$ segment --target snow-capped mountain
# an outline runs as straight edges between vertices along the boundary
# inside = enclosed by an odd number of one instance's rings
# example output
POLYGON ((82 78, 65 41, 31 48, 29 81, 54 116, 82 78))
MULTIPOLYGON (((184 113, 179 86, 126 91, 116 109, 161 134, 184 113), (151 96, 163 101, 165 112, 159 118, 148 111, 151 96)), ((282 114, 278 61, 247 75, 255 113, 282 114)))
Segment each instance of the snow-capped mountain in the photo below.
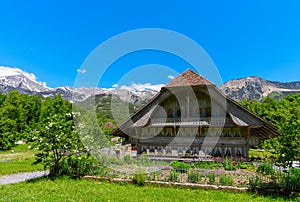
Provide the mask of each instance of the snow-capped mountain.
POLYGON ((46 85, 46 84, 41 82, 37 82, 35 75, 25 72, 22 70, 18 68, 12 68, 8 67, 0 66, 0 78, 1 92, 7 93, 8 92, 12 89, 16 89, 21 91, 19 92, 24 92, 33 91, 37 92, 46 91, 49 89, 46 85))
POLYGON ((9 92, 14 89, 18 90, 21 93, 32 95, 36 95, 37 94, 43 97, 53 96, 57 94, 61 94, 63 98, 73 102, 79 102, 84 100, 93 95, 102 94, 110 94, 119 96, 123 100, 132 103, 144 102, 148 100, 156 94, 159 88, 158 87, 163 85, 139 84, 133 84, 130 86, 124 86, 113 88, 105 89, 107 88, 99 88, 95 87, 93 88, 83 87, 77 88, 66 86, 62 87, 54 88, 47 87, 46 83, 42 82, 38 82, 36 77, 34 74, 28 73, 18 68, 15 68, 0 66, 0 92, 5 94, 9 92))
POLYGON ((283 82, 269 81, 256 76, 249 77, 238 79, 231 80, 225 83, 219 87, 226 95, 236 100, 239 100, 247 98, 248 99, 260 100, 268 96, 272 96, 276 99, 278 99, 289 94, 296 93, 300 92, 300 82, 283 82))
MULTIPOLYGON (((111 88, 92 88, 84 87, 76 88, 67 86, 63 87, 53 88, 47 87, 46 83, 42 82, 38 82, 36 77, 34 74, 28 73, 18 68, 15 68, 0 66, 0 92, 7 93, 14 89, 18 90, 21 93, 32 95, 38 94, 44 97, 53 96, 57 94, 61 94, 66 99, 73 102, 78 102, 86 100, 89 97, 93 95, 103 94, 108 95, 115 95, 119 97, 124 101, 134 104, 138 103, 143 104, 153 97, 165 84, 160 84, 154 85, 149 83, 143 84, 136 84, 134 83, 129 86, 119 86, 116 84, 111 88)), ((260 100, 267 96, 271 95, 275 98, 280 98, 288 94, 300 92, 300 82, 289 82, 285 83, 281 82, 269 81, 256 76, 239 79, 230 80, 219 87, 226 95, 236 100, 240 100, 246 98, 251 99, 260 100)))

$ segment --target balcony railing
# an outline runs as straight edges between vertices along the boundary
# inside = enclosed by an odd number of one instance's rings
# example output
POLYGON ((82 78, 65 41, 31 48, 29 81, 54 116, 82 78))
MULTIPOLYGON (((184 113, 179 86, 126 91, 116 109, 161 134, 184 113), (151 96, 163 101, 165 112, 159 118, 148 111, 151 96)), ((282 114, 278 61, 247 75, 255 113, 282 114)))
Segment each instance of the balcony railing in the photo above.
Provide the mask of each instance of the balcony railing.
POLYGON ((232 120, 230 118, 226 117, 202 117, 200 118, 152 118, 151 120, 151 124, 154 125, 198 125, 196 126, 201 125, 203 126, 208 125, 230 125, 234 124, 232 120))

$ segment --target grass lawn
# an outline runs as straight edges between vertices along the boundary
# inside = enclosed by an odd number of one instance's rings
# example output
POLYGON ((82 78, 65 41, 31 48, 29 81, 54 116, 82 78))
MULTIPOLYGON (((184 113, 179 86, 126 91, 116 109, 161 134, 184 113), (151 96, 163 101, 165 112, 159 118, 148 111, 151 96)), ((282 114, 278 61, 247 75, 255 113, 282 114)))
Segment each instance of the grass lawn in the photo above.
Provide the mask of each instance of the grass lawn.
POLYGON ((32 165, 32 164, 34 161, 33 157, 28 159, 22 160, 13 160, 2 162, 0 162, 0 177, 1 175, 14 174, 12 173, 27 172, 43 170, 43 166, 41 165, 32 165))
POLYGON ((0 175, 13 174, 13 173, 24 172, 28 172, 32 171, 43 170, 43 166, 41 165, 31 165, 34 161, 34 151, 27 149, 28 145, 19 145, 7 151, 0 151, 0 175), (14 150, 14 152, 11 151, 14 150))
POLYGON ((227 191, 208 190, 200 189, 192 189, 172 187, 145 186, 141 187, 129 184, 119 184, 85 180, 59 179, 52 181, 50 179, 44 178, 45 179, 35 180, 28 182, 0 186, 0 201, 198 201, 229 201, 257 201, 261 202, 266 201, 296 201, 300 200, 299 198, 288 198, 265 196, 257 195, 249 193, 238 193, 227 191))
POLYGON ((9 160, 23 160, 29 158, 33 158, 34 156, 34 151, 28 149, 28 145, 24 144, 25 145, 18 145, 9 150, 5 151, 0 150, 0 161, 9 160))

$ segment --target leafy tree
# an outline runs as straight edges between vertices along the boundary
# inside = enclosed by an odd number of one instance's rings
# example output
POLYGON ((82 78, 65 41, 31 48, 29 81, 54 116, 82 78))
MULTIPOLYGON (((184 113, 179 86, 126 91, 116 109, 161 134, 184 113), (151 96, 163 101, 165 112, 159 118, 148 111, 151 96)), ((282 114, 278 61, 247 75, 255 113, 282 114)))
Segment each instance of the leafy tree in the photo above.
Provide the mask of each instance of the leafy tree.
POLYGON ((75 116, 75 120, 79 136, 86 149, 89 154, 91 154, 96 157, 96 158, 100 164, 105 164, 107 159, 103 156, 101 154, 101 149, 111 146, 111 144, 110 140, 108 136, 101 126, 99 126, 98 122, 94 114, 90 112, 87 112, 83 110, 79 110, 81 111, 74 112, 78 114, 75 116))
MULTIPOLYGON (((82 145, 76 129, 74 124, 72 111, 71 104, 67 101, 63 99, 60 95, 58 95, 51 98, 46 98, 41 104, 41 108, 38 126, 36 130, 32 132, 28 139, 31 145, 31 147, 37 150, 36 155, 36 159, 35 163, 42 163, 45 168, 50 168, 50 176, 56 176, 62 174, 62 172, 68 170, 62 168, 65 162, 66 158, 74 158, 74 156, 81 156, 79 155, 85 151, 82 145)), ((36 97, 29 100, 36 105, 36 109, 40 105, 36 97)), ((34 116, 27 119, 32 121, 36 120, 37 117, 34 116)), ((30 111, 34 108, 29 108, 30 111)), ((37 112, 36 116, 39 114, 37 112)))
POLYGON ((53 97, 46 97, 42 103, 39 121, 42 123, 48 122, 48 119, 54 115, 60 114, 64 114, 71 113, 72 111, 72 107, 71 103, 63 99, 61 95, 56 95, 53 97))
POLYGON ((13 90, 7 95, 5 99, 2 103, 0 111, 0 134, 1 138, 0 143, 0 149, 5 149, 3 150, 9 149, 13 146, 15 141, 20 138, 20 135, 26 127, 26 115, 25 111, 23 107, 25 102, 24 101, 23 96, 19 94, 16 90, 13 90))
POLYGON ((1 93, 0 94, 0 107, 1 107, 3 102, 5 101, 6 97, 6 95, 1 93))
POLYGON ((293 108, 292 113, 288 120, 281 126, 281 130, 282 136, 280 136, 278 140, 282 144, 279 144, 276 149, 275 147, 277 154, 278 152, 278 157, 277 161, 285 166, 291 166, 293 160, 300 160, 300 110, 298 106, 297 108, 293 108))
POLYGON ((39 122, 40 114, 41 113, 42 99, 40 96, 36 95, 29 96, 24 94, 25 102, 23 106, 24 109, 26 114, 26 122, 27 126, 30 126, 32 124, 34 125, 39 122))
POLYGON ((269 149, 276 157, 275 161, 285 166, 290 165, 292 161, 300 159, 300 100, 300 93, 296 94, 291 94, 287 96, 280 100, 275 100, 269 97, 265 99, 261 102, 245 100, 240 103, 257 114, 276 125, 280 130, 281 135, 279 136, 265 141, 262 146, 266 149, 269 149))
POLYGON ((36 163, 42 163, 45 169, 48 168, 50 169, 50 175, 56 176, 61 174, 61 165, 63 162, 65 156, 70 156, 78 154, 83 151, 83 148, 77 133, 74 126, 73 118, 71 112, 66 114, 54 114, 47 118, 47 123, 46 121, 41 125, 39 130, 37 130, 32 134, 31 139, 31 147, 37 150, 36 157, 36 163))
POLYGON ((40 96, 35 96, 23 95, 19 93, 15 90, 13 90, 6 95, 0 94, 0 138, 1 136, 0 145, 0 149, 7 149, 11 148, 14 144, 16 140, 22 139, 26 139, 26 135, 32 130, 38 127, 39 123, 40 116, 40 112, 42 100, 40 96))
POLYGON ((16 140, 16 133, 17 135, 16 126, 17 124, 15 120, 7 119, 1 119, 0 124, 0 150, 7 150, 14 146, 14 144, 16 140))

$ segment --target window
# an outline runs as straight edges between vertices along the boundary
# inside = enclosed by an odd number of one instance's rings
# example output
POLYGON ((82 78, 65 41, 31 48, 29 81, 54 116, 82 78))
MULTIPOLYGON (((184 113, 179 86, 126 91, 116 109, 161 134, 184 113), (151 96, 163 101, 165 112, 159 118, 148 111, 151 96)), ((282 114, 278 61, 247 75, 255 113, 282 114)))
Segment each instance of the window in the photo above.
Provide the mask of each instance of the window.
POLYGON ((235 137, 241 137, 241 134, 239 129, 235 129, 234 136, 235 137))
POLYGON ((212 155, 212 148, 210 147, 208 147, 204 149, 206 155, 212 155))
POLYGON ((165 148, 166 152, 167 153, 171 153, 172 149, 170 146, 168 146, 165 148))
POLYGON ((215 149, 215 153, 214 156, 217 157, 222 157, 222 152, 220 147, 216 147, 215 149))
POLYGON ((231 133, 230 129, 224 129, 223 132, 223 136, 226 137, 230 137, 231 136, 230 132, 231 133))
POLYGON ((184 128, 179 128, 178 133, 177 131, 177 136, 184 136, 185 132, 184 128))
POLYGON ((142 136, 147 136, 146 128, 142 128, 142 136))
POLYGON ((172 136, 172 128, 165 128, 165 135, 168 136, 172 136))
POLYGON ((207 117, 211 117, 211 109, 212 108, 208 107, 206 108, 205 109, 205 116, 207 117))
POLYGON ((167 112, 167 118, 172 118, 173 116, 173 110, 172 109, 168 109, 167 112))
POLYGON ((192 152, 192 154, 198 154, 199 152, 199 148, 197 147, 193 147, 192 152))
POLYGON ((179 109, 177 109, 176 114, 176 115, 179 119, 181 116, 181 110, 179 109))
POLYGON ((147 146, 141 146, 141 153, 148 151, 147 150, 147 146))
POLYGON ((235 154, 237 157, 241 157, 242 155, 242 148, 235 148, 235 154))
POLYGON ((149 149, 150 152, 154 153, 155 149, 155 147, 154 146, 150 146, 149 149))
POLYGON ((231 156, 232 155, 231 152, 231 148, 230 147, 226 147, 225 150, 225 156, 231 156))
POLYGON ((198 128, 192 128, 192 134, 190 134, 194 137, 197 136, 198 132, 198 128))
POLYGON ((202 131, 202 136, 204 136, 204 137, 208 135, 208 129, 207 128, 203 128, 202 131))

